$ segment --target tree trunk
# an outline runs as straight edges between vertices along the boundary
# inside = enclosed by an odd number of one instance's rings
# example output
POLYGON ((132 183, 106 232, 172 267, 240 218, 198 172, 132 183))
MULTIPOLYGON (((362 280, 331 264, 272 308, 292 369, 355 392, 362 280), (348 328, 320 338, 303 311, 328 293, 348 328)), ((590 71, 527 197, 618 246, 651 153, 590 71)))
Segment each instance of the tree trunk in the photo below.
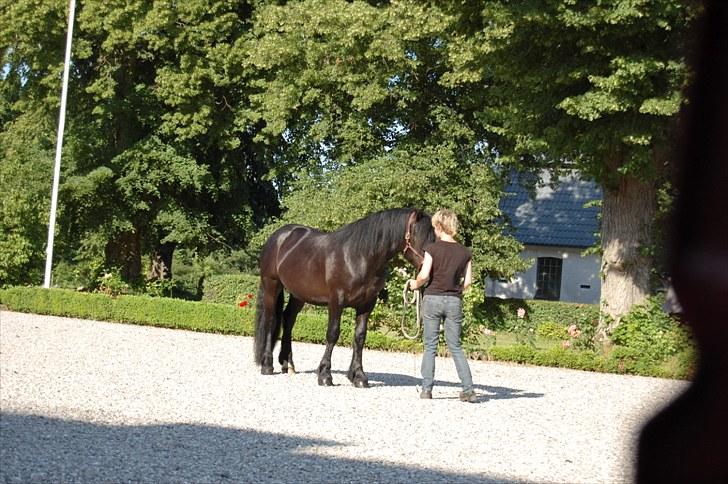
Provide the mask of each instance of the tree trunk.
POLYGON ((151 262, 148 276, 148 280, 159 281, 172 278, 172 263, 173 255, 176 245, 173 243, 163 243, 156 248, 151 256, 151 262))
POLYGON ((656 209, 656 189, 648 182, 644 182, 630 176, 621 176, 614 186, 604 188, 602 211, 602 266, 601 311, 611 317, 601 322, 597 334, 602 341, 606 342, 609 332, 619 324, 620 319, 633 305, 643 302, 649 293, 651 258, 648 252, 651 241, 651 227, 656 209))
POLYGON ((124 281, 129 283, 133 283, 138 281, 141 274, 141 257, 139 236, 137 232, 123 232, 107 243, 105 250, 106 262, 111 267, 119 267, 121 270, 121 276, 124 281))

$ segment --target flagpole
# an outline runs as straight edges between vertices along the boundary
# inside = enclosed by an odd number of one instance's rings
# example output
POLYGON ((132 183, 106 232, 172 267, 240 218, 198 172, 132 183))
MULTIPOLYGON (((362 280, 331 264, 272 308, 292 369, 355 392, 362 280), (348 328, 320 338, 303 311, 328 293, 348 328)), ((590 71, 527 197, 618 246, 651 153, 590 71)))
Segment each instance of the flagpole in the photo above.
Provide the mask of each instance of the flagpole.
POLYGON ((69 5, 68 28, 67 32, 66 47, 60 109, 57 137, 55 161, 50 214, 47 245, 44 284, 44 288, 49 288, 51 283, 51 277, 56 214, 61 162, 61 156, 65 123, 65 116, 70 66, 71 51, 75 11, 75 0, 70 0, 69 5))

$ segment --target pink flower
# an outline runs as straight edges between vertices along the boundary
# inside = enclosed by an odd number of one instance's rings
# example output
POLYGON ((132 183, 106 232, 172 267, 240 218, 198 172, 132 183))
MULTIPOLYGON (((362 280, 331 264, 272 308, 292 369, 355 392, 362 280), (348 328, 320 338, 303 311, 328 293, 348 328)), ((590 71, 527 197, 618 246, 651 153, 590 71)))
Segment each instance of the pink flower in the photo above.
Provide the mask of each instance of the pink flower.
POLYGON ((573 324, 568 327, 568 334, 573 338, 578 338, 581 333, 581 332, 575 324, 573 324))
POLYGON ((567 349, 571 347, 571 342, 568 340, 566 340, 562 342, 562 348, 567 349))
POLYGON ((524 318, 526 314, 526 310, 523 308, 518 308, 517 310, 517 314, 518 318, 522 319, 524 318))

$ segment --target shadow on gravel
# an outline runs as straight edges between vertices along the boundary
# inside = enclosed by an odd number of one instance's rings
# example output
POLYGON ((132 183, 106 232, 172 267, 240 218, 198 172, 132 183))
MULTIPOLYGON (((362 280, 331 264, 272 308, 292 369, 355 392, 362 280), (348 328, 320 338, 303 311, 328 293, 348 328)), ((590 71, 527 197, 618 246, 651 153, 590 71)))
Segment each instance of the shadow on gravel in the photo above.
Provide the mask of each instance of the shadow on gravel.
POLYGON ((346 445, 332 440, 299 438, 278 434, 200 425, 178 424, 139 426, 125 426, 98 424, 28 415, 1 413, 0 419, 0 482, 291 482, 388 482, 507 483, 516 481, 494 477, 484 477, 436 471, 377 462, 368 462, 314 455, 317 448, 346 445))
MULTIPOLYGON (((522 398, 542 398, 545 394, 539 393, 524 392, 523 390, 503 387, 474 384, 474 388, 479 395, 478 402, 483 402, 491 400, 500 400, 522 398)), ((369 382, 372 387, 381 386, 410 386, 414 387, 421 384, 421 379, 413 376, 393 373, 385 373, 367 372, 369 382)), ((448 382, 439 380, 435 380, 434 387, 460 388, 460 382, 448 382)), ((342 375, 335 379, 335 384, 350 384, 344 371, 332 371, 333 375, 342 375)), ((304 371, 299 373, 316 373, 315 369, 310 371, 304 371)))
MULTIPOLYGON (((541 393, 529 393, 522 390, 504 387, 491 386, 479 384, 474 384, 473 386, 477 393, 481 393, 486 392, 481 396, 483 400, 493 400, 523 398, 541 398, 545 395, 541 393)), ((367 374, 373 387, 379 383, 388 386, 416 386, 421 384, 421 379, 416 377, 406 375, 389 373, 375 373, 371 372, 367 374)), ((434 381, 435 388, 440 387, 451 387, 460 388, 460 383, 437 380, 434 381)))

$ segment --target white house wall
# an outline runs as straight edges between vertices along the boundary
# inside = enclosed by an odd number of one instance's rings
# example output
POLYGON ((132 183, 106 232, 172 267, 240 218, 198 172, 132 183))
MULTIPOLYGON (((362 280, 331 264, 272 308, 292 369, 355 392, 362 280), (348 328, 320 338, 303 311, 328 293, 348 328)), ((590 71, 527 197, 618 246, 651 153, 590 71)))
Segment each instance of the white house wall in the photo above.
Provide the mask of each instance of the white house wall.
POLYGON ((595 255, 581 256, 582 249, 575 248, 540 246, 526 246, 520 257, 533 260, 533 264, 527 271, 515 274, 511 280, 506 282, 487 279, 486 284, 486 295, 491 297, 508 298, 533 299, 536 292, 536 261, 538 257, 552 257, 562 259, 562 273, 560 301, 593 304, 598 303, 600 298, 601 282, 599 276, 601 258, 595 255))

